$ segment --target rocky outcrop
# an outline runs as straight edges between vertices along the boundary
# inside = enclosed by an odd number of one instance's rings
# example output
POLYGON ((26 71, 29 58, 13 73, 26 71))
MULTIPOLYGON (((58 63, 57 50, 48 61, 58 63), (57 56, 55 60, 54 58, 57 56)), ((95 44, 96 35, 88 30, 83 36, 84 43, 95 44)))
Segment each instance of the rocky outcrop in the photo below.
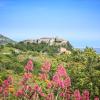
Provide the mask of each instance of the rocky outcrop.
POLYGON ((71 51, 66 49, 67 48, 61 47, 60 47, 59 51, 60 55, 62 53, 71 54, 71 51))

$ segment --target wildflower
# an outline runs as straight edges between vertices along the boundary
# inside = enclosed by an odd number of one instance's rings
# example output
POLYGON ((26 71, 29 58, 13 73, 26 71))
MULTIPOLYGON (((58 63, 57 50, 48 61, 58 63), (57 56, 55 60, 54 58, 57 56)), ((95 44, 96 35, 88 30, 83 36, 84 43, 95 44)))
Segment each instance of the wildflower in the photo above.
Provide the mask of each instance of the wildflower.
POLYGON ((32 74, 30 73, 24 73, 23 78, 26 80, 30 78, 32 78, 32 74))
POLYGON ((57 69, 57 74, 61 77, 66 77, 67 76, 66 69, 61 65, 59 65, 57 69))
POLYGON ((86 100, 89 100, 89 91, 85 90, 84 90, 82 94, 82 98, 86 100))
POLYGON ((81 97, 80 92, 77 88, 74 92, 74 94, 75 100, 81 100, 81 97))
POLYGON ((46 73, 50 71, 51 65, 50 63, 46 61, 42 66, 41 69, 41 71, 46 73))
POLYGON ((52 86, 52 83, 50 82, 47 83, 47 87, 49 90, 52 86))
POLYGON ((2 93, 3 89, 1 85, 0 88, 0 93, 2 93))
POLYGON ((4 80, 2 86, 4 87, 8 87, 9 86, 9 82, 6 78, 6 80, 4 80))
POLYGON ((64 85, 67 87, 70 87, 71 85, 71 80, 69 76, 67 76, 64 81, 64 85))
POLYGON ((47 78, 47 74, 45 73, 41 73, 40 75, 39 73, 39 78, 43 80, 46 80, 47 78))
POLYGON ((70 100, 71 95, 69 90, 68 92, 67 90, 66 96, 67 100, 70 100))
POLYGON ((18 90, 16 94, 17 97, 19 97, 23 96, 24 92, 23 90, 18 90))
POLYGON ((4 96, 8 96, 8 91, 6 90, 4 90, 3 93, 4 96))
POLYGON ((12 78, 10 75, 7 79, 9 83, 10 84, 11 84, 13 79, 12 78))
POLYGON ((33 89, 35 89, 33 90, 39 93, 43 92, 42 91, 41 87, 38 86, 38 84, 36 84, 33 89))
POLYGON ((40 95, 40 96, 45 97, 45 94, 41 92, 40 95))
POLYGON ((99 97, 95 97, 94 100, 99 100, 99 97))
POLYGON ((54 75, 52 80, 56 83, 59 84, 60 78, 58 75, 59 74, 56 74, 54 75))
POLYGON ((62 91, 60 94, 61 97, 64 97, 65 95, 64 91, 63 93, 62 91))
POLYGON ((32 91, 32 87, 28 85, 24 85, 24 86, 23 90, 26 91, 32 92, 30 91, 32 91))
POLYGON ((33 70, 33 64, 32 60, 29 60, 26 66, 25 67, 25 71, 29 72, 33 70))
POLYGON ((66 87, 64 85, 64 84, 63 80, 60 80, 59 82, 59 86, 62 88, 66 87))
POLYGON ((54 100, 54 94, 53 93, 49 93, 46 97, 46 100, 54 100))

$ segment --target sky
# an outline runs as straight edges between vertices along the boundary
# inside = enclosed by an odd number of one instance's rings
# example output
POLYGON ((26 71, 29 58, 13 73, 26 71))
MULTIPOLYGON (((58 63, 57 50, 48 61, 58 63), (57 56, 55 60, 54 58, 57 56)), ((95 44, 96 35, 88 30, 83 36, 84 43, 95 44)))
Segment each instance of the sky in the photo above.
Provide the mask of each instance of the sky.
POLYGON ((27 39, 34 39, 42 37, 58 37, 63 38, 71 42, 71 44, 75 47, 82 48, 87 46, 90 47, 99 48, 100 46, 100 0, 0 0, 0 34, 2 34, 9 37, 14 40, 19 41, 27 39))

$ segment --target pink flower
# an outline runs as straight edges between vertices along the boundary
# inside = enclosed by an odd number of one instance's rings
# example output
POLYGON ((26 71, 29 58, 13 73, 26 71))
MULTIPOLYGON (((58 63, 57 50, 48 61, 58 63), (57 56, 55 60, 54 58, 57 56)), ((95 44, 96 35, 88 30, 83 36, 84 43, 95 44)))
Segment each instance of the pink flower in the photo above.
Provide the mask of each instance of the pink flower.
POLYGON ((34 89, 34 91, 41 93, 42 91, 41 87, 38 86, 38 84, 36 84, 33 89, 34 89))
POLYGON ((50 71, 51 65, 50 63, 46 61, 42 66, 41 69, 41 71, 46 73, 50 71))
POLYGON ((32 91, 32 87, 28 85, 24 85, 24 86, 23 90, 26 91, 32 92, 30 91, 32 91))
POLYGON ((30 59, 25 67, 25 71, 27 71, 28 72, 33 70, 33 64, 32 59, 31 61, 30 59))
POLYGON ((82 94, 82 98, 86 100, 89 100, 89 91, 85 90, 84 90, 82 94))
POLYGON ((81 100, 81 98, 80 91, 76 89, 74 92, 74 94, 75 100, 81 100))
POLYGON ((69 76, 67 76, 64 81, 64 85, 67 87, 70 87, 71 85, 71 80, 69 76))
POLYGON ((47 78, 47 74, 45 73, 41 73, 43 74, 39 74, 39 76, 42 80, 46 80, 47 78))
POLYGON ((19 97, 23 96, 24 92, 23 90, 19 90, 18 92, 17 90, 16 96, 19 97))
POLYGON ((5 89, 3 92, 3 94, 4 96, 8 96, 8 91, 5 89))
POLYGON ((3 89, 0 85, 0 93, 2 93, 3 89))
POLYGON ((99 97, 95 97, 94 100, 99 100, 99 97))
POLYGON ((72 94, 68 93, 66 95, 67 100, 70 100, 71 95, 72 94))
POLYGON ((4 87, 8 87, 9 85, 9 81, 7 79, 3 81, 3 85, 2 86, 4 87))
POLYGON ((47 85, 47 87, 49 90, 52 86, 52 83, 50 81, 47 85))
POLYGON ((67 76, 66 69, 61 65, 59 65, 57 69, 57 74, 61 77, 66 77, 67 76))
POLYGON ((32 77, 32 74, 30 73, 24 73, 23 78, 26 80, 32 77))
POLYGON ((54 81, 56 84, 60 84, 60 78, 56 73, 53 77, 52 81, 53 79, 53 83, 54 81))
POLYGON ((9 76, 5 81, 4 79, 2 86, 4 87, 2 88, 7 88, 12 82, 12 78, 9 76))
POLYGON ((60 94, 61 97, 64 97, 65 95, 64 91, 63 93, 62 91, 60 94))
POLYGON ((59 86, 62 88, 66 87, 64 85, 64 83, 61 79, 59 82, 59 86))
POLYGON ((41 92, 40 95, 40 96, 45 97, 45 94, 41 92))
POLYGON ((11 84, 13 79, 12 78, 10 75, 7 79, 9 83, 10 84, 11 84))
POLYGON ((46 96, 46 100, 54 100, 54 95, 55 94, 51 93, 46 96))

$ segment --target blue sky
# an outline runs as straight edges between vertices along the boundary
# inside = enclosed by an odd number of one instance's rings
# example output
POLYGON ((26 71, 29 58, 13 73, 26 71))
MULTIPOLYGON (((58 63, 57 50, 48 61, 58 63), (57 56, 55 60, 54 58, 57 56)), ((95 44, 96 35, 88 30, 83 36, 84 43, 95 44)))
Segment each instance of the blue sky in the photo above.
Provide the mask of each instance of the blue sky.
POLYGON ((87 46, 92 47, 100 47, 100 0, 0 0, 0 33, 13 39, 17 41, 23 40, 28 38, 29 39, 33 38, 48 37, 53 37, 57 36, 65 39, 70 41, 74 47, 83 47, 87 46))

